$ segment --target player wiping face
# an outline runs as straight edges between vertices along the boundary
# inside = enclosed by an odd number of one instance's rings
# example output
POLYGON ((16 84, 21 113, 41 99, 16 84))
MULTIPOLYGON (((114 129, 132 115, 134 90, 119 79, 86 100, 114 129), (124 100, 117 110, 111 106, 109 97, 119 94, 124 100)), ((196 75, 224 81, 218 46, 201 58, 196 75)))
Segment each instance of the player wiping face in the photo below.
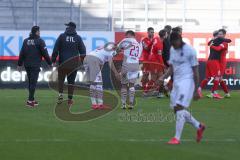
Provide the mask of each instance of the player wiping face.
POLYGON ((173 88, 171 92, 170 105, 173 109, 176 115, 176 129, 175 136, 167 144, 180 144, 180 140, 183 129, 186 122, 190 123, 197 131, 196 141, 199 142, 201 141, 205 127, 204 125, 195 119, 187 109, 190 105, 193 95, 195 99, 199 98, 196 87, 199 82, 198 63, 197 59, 196 52, 190 45, 184 43, 180 34, 176 32, 170 34, 170 39, 172 47, 170 50, 170 58, 169 63, 170 65, 168 70, 159 80, 162 81, 171 75, 173 75, 173 88))

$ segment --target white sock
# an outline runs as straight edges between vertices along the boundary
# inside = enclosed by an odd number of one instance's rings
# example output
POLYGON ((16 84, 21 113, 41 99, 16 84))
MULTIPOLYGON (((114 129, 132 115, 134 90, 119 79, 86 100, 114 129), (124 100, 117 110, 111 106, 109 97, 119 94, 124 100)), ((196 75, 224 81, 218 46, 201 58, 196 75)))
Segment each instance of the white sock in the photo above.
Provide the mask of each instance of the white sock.
POLYGON ((91 97, 91 101, 92 105, 97 105, 97 103, 96 98, 91 97))
POLYGON ((127 88, 121 88, 121 98, 122 104, 126 104, 127 96, 128 93, 127 88))
POLYGON ((129 102, 132 106, 134 103, 135 93, 135 89, 136 88, 133 87, 129 88, 129 102))
POLYGON ((103 100, 99 98, 97 100, 97 104, 99 105, 103 105, 103 100))
POLYGON ((185 123, 184 110, 179 110, 181 111, 177 111, 176 114, 176 128, 175 139, 176 137, 179 141, 181 137, 181 136, 184 126, 185 123))
POLYGON ((184 115, 186 122, 188 122, 189 123, 197 129, 199 128, 200 124, 200 122, 195 119, 187 110, 184 110, 184 115))
POLYGON ((96 95, 97 100, 97 104, 99 105, 103 105, 103 86, 101 85, 96 85, 96 93, 97 97, 96 95))
POLYGON ((96 97, 96 85, 90 85, 90 97, 92 105, 96 105, 97 104, 96 97))

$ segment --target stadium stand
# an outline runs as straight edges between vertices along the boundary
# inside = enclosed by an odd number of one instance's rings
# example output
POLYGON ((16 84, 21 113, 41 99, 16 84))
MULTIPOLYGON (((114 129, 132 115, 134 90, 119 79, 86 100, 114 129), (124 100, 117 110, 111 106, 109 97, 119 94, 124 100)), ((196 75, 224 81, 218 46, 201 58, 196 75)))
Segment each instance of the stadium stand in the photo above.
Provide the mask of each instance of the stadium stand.
MULTIPOLYGON (((237 16, 229 16, 233 14, 240 15, 240 9, 239 5, 233 5, 239 2, 236 0, 204 0, 200 1, 182 0, 100 0, 73 0, 73 4, 71 8, 71 0, 38 0, 39 9, 38 12, 38 24, 45 30, 60 30, 64 29, 63 23, 71 20, 75 21, 80 30, 99 31, 105 31, 112 30, 119 31, 129 29, 133 29, 137 31, 144 31, 148 26, 152 26, 158 29, 162 28, 166 23, 174 26, 178 25, 182 25, 185 31, 196 31, 200 30, 206 32, 212 31, 217 27, 226 26, 230 30, 238 30, 240 23, 240 18, 237 16)), ((33 0, 0 0, 0 29, 17 29, 15 30, 29 29, 33 23, 33 0)))

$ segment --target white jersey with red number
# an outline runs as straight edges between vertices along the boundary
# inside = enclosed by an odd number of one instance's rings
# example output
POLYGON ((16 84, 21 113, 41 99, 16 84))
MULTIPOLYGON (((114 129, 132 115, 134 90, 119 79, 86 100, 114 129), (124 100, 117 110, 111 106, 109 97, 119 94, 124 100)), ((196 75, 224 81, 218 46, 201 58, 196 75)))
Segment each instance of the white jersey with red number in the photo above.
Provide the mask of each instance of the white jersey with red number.
POLYGON ((127 44, 128 46, 130 41, 131 45, 124 50, 124 59, 123 63, 139 63, 139 60, 141 56, 142 51, 142 47, 137 41, 135 38, 125 38, 121 41, 124 47, 124 42, 126 42, 126 46, 127 44))

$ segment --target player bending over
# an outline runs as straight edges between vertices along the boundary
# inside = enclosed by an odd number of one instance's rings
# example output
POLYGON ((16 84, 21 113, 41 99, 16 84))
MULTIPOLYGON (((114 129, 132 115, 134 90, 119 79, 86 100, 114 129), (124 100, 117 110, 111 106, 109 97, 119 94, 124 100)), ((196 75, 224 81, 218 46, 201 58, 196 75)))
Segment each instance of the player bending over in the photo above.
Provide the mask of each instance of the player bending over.
POLYGON ((90 96, 92 105, 92 109, 108 109, 109 107, 103 104, 103 86, 102 75, 101 70, 106 62, 109 62, 109 65, 112 70, 117 77, 119 77, 119 75, 114 66, 112 59, 116 54, 116 50, 117 48, 115 44, 111 43, 112 44, 106 44, 105 46, 101 47, 98 48, 88 54, 84 60, 84 64, 86 72, 86 74, 90 83, 90 96))
POLYGON ((129 109, 133 109, 134 105, 135 92, 135 88, 134 85, 139 75, 139 59, 141 55, 142 51, 142 49, 140 45, 135 38, 135 33, 132 31, 130 30, 125 33, 125 38, 119 43, 124 47, 125 44, 128 45, 131 43, 131 47, 126 48, 124 51, 124 56, 121 71, 121 93, 122 109, 126 109, 127 107, 126 103, 128 95, 129 95, 129 109))
POLYGON ((195 88, 198 84, 199 80, 198 65, 198 61, 196 56, 196 52, 190 45, 186 44, 182 41, 182 36, 176 32, 172 32, 170 36, 170 41, 172 45, 170 52, 169 68, 165 74, 158 80, 162 83, 164 79, 172 75, 174 76, 173 87, 170 97, 170 106, 173 108, 176 115, 176 132, 174 137, 167 144, 180 144, 180 140, 181 136, 184 126, 185 122, 191 123, 190 124, 197 129, 197 134, 196 141, 199 142, 202 138, 205 127, 204 125, 195 119, 187 109, 189 106, 193 95, 195 99, 198 99, 199 97, 195 88))

